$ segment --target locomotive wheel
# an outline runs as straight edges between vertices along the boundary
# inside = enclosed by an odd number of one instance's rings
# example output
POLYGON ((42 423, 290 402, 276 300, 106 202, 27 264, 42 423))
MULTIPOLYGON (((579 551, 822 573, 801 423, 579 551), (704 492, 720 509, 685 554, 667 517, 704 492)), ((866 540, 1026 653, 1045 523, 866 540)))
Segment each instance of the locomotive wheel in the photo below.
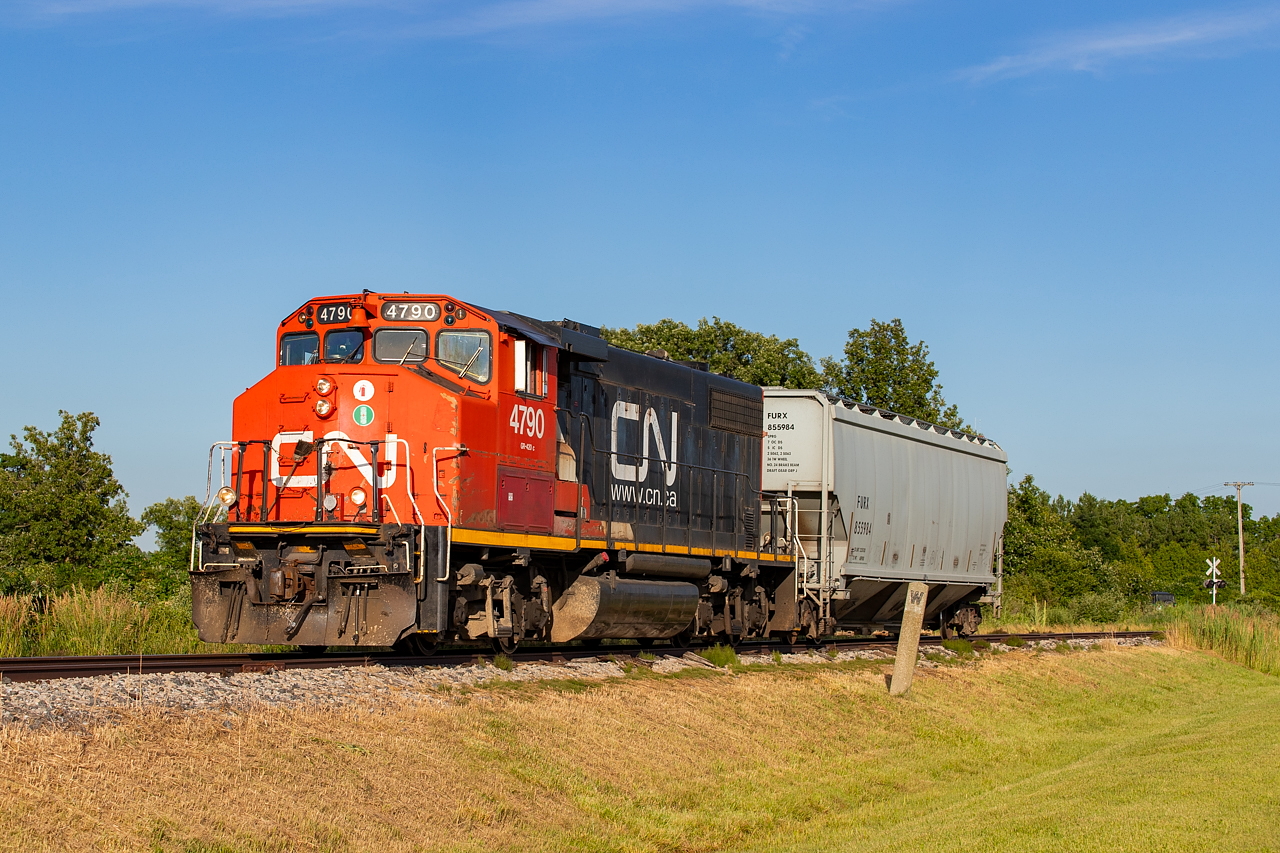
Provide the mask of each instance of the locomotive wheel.
POLYGON ((520 641, 519 637, 512 636, 503 638, 493 638, 492 645, 495 653, 509 655, 515 652, 519 645, 520 641))
POLYGON ((439 648, 439 640, 431 639, 420 633, 416 633, 404 638, 396 644, 394 648, 401 653, 417 656, 430 656, 439 648))
POLYGON ((690 648, 694 635, 695 625, 691 624, 689 627, 670 638, 670 643, 673 648, 682 650, 690 648))

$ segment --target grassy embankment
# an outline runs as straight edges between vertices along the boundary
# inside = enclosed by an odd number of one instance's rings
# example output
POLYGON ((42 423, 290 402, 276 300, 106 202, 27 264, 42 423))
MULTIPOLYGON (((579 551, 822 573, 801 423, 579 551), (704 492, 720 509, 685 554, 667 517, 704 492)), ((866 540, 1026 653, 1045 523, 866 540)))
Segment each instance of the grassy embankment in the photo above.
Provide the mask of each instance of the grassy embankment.
POLYGON ((4 731, 0 744, 0 845, 26 850, 90 848, 190 851, 277 850, 587 850, 593 851, 748 850, 922 850, 957 846, 998 851, 1280 850, 1280 680, 1196 651, 1112 649, 1093 652, 1017 652, 920 673, 909 697, 891 700, 884 691, 884 663, 828 664, 723 674, 699 669, 665 679, 637 669, 624 679, 596 686, 567 681, 442 693, 440 703, 404 703, 340 712, 274 711, 157 717, 138 712, 116 726, 81 733, 4 731))

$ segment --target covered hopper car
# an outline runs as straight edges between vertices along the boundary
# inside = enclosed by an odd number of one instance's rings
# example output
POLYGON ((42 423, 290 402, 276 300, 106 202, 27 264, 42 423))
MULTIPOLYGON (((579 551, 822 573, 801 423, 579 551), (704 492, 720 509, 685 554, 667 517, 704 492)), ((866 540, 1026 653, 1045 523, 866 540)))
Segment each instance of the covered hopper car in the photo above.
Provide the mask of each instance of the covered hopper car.
POLYGON ((442 295, 365 293, 313 299, 282 321, 276 335, 276 369, 234 401, 232 439, 211 449, 209 496, 192 547, 193 616, 202 639, 215 642, 404 648, 425 653, 442 641, 483 642, 508 652, 525 639, 560 642, 614 638, 687 644, 697 638, 734 642, 745 637, 820 637, 839 630, 896 630, 906 582, 924 579, 931 585, 930 618, 946 631, 976 627, 976 601, 987 591, 1004 516, 1004 453, 992 442, 813 393, 761 388, 706 371, 705 366, 610 347, 594 328, 570 321, 548 322, 482 308, 442 295))

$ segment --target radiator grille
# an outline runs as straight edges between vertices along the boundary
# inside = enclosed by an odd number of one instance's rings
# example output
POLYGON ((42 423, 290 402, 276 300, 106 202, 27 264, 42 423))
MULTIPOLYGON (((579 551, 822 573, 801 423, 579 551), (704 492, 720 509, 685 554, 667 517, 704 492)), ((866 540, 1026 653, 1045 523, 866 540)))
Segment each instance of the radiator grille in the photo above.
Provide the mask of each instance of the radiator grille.
POLYGON ((759 398, 752 398, 718 389, 713 387, 710 391, 710 424, 713 428, 750 436, 759 437, 763 434, 763 400, 759 398))

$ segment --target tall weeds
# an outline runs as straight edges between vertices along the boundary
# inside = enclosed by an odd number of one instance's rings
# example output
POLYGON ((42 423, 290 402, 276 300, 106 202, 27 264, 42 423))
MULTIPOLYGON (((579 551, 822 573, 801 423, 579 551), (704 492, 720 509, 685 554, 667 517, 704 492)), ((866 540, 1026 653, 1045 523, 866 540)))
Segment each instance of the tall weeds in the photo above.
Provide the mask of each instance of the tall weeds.
POLYGON ((1106 593, 1089 593, 1055 605, 1038 599, 1022 600, 1006 594, 1002 616, 996 618, 989 608, 985 608, 981 632, 1021 632, 1081 630, 1100 631, 1140 630, 1149 628, 1160 618, 1161 608, 1131 602, 1120 596, 1106 593))
POLYGON ((172 598, 143 604, 107 587, 90 591, 75 590, 44 600, 38 600, 28 596, 0 596, 0 657, 39 656, 166 654, 252 650, 258 647, 209 644, 201 642, 191 621, 189 589, 172 598))
POLYGON ((33 640, 33 653, 37 655, 105 655, 136 654, 142 652, 141 639, 146 629, 149 615, 146 607, 103 589, 98 589, 87 593, 73 591, 50 599, 37 625, 33 640))
POLYGON ((26 632, 32 617, 32 600, 30 596, 0 596, 0 657, 16 657, 24 654, 26 632))
POLYGON ((1227 659, 1264 673, 1280 675, 1280 617, 1263 611, 1252 612, 1223 606, 1204 606, 1191 608, 1180 608, 1171 615, 1166 633, 1170 642, 1176 646, 1211 651, 1227 659))

